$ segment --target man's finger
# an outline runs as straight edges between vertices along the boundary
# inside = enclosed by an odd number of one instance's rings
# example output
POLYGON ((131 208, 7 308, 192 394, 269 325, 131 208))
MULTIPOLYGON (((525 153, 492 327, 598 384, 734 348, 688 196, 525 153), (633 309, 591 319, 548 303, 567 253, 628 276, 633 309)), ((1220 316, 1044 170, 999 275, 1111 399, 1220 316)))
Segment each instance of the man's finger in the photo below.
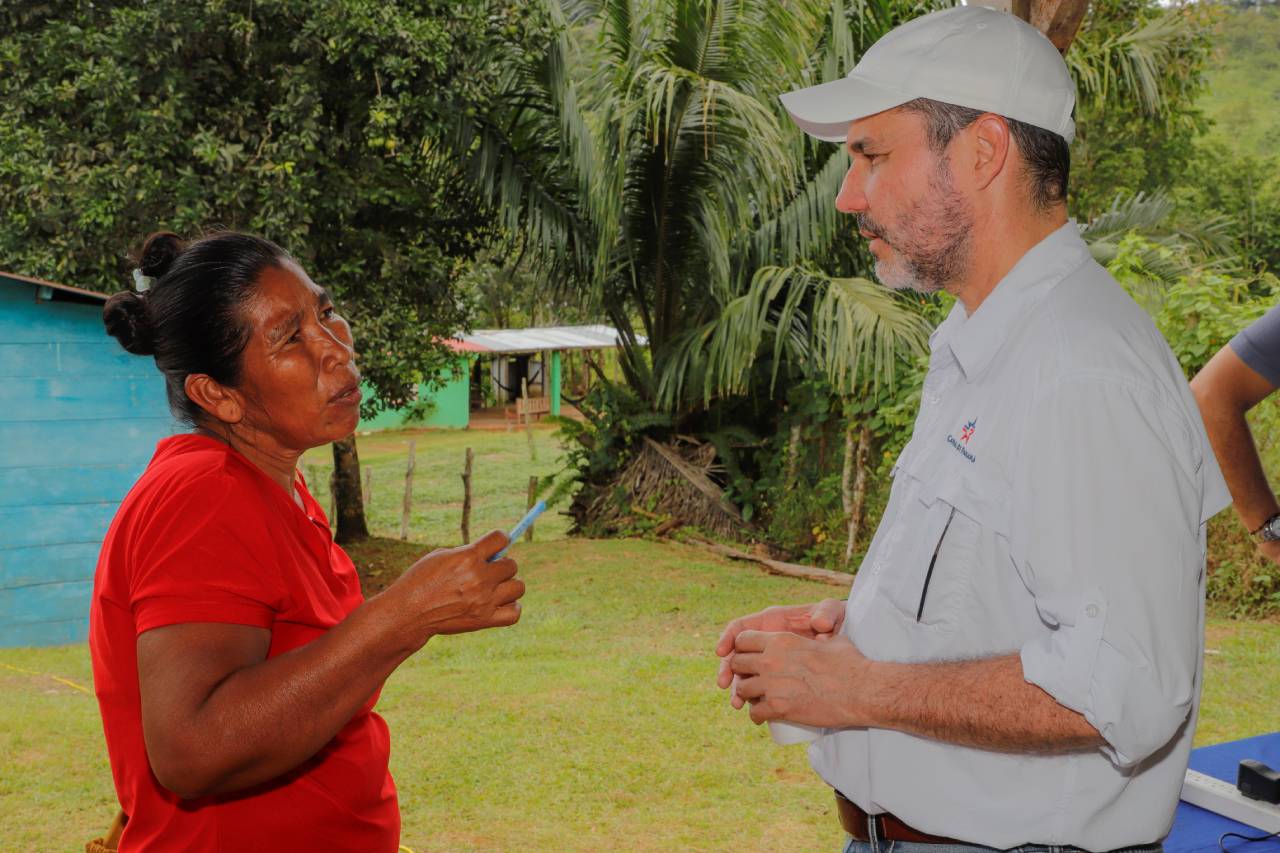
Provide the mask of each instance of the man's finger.
POLYGON ((731 669, 731 656, 721 659, 718 665, 716 680, 717 686, 721 689, 729 688, 732 684, 733 673, 731 669))
POLYGON ((736 652, 731 658, 727 659, 734 674, 741 676, 752 676, 759 675, 761 671, 761 655, 757 653, 750 653, 736 652))
POLYGON ((755 724, 760 724, 777 718, 777 713, 774 708, 770 705, 767 699, 760 699, 762 700, 752 702, 749 713, 751 719, 755 724))
POLYGON ((834 631, 844 612, 844 604, 828 598, 814 606, 809 624, 814 634, 827 634, 834 631))
POLYGON ((755 702, 761 700, 765 695, 765 690, 767 686, 766 679, 759 677, 740 677, 738 683, 737 693, 740 699, 746 701, 755 702))
POLYGON ((752 624, 753 620, 757 620, 760 614, 757 613, 735 619, 728 624, 719 638, 715 651, 718 656, 723 657, 733 651, 735 637, 742 631, 746 629, 752 624))
POLYGON ((764 651, 768 643, 777 634, 773 632, 766 632, 755 630, 746 630, 739 633, 734 640, 734 650, 739 653, 744 652, 760 652, 764 651))

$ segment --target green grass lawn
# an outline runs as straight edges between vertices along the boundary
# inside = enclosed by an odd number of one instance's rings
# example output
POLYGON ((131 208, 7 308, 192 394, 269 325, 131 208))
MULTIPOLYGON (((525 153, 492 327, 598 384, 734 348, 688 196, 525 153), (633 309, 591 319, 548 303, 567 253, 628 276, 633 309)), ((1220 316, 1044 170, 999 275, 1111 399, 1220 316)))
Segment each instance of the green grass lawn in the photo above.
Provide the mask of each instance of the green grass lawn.
MULTIPOLYGON (((748 565, 723 561, 687 546, 631 540, 597 541, 565 538, 567 519, 549 512, 538 524, 535 542, 514 550, 529 588, 524 620, 512 629, 435 640, 390 678, 379 703, 393 734, 392 768, 400 789, 405 845, 416 851, 515 850, 834 850, 841 837, 827 790, 809 768, 802 747, 776 747, 714 688, 714 640, 728 618, 774 603, 809 601, 839 592, 832 587, 763 575, 748 565)), ((104 829, 116 809, 91 679, 86 645, 0 651, 0 840, 2 850, 76 850, 104 829)), ((557 472, 559 451, 550 428, 535 429, 536 462, 522 432, 393 432, 359 437, 362 462, 374 471, 370 527, 379 538, 351 550, 373 591, 386 584, 430 546, 457 543, 464 448, 476 450, 474 533, 510 526, 524 511, 528 478, 557 472), (411 542, 397 541, 408 438, 418 441, 411 542)), ((1209 628, 1206 687, 1196 742, 1213 743, 1274 730, 1280 705, 1279 624, 1214 620, 1209 628)), ((316 495, 326 503, 329 454, 326 447, 309 454, 304 463, 320 467, 316 495)))
MULTIPOLYGON (((393 733, 392 767, 400 788, 405 844, 416 851, 509 850, 835 850, 840 835, 826 788, 808 768, 802 747, 774 747, 764 731, 730 708, 714 684, 713 642, 726 619, 770 603, 809 601, 831 593, 828 586, 772 577, 685 546, 632 540, 571 540, 519 545, 515 553, 529 586, 524 620, 512 629, 437 639, 391 677, 379 706, 393 733)), ((0 753, 6 757, 0 780, 0 847, 17 850, 73 850, 104 828, 115 807, 95 701, 70 684, 90 685, 88 650, 83 646, 0 652, 0 753)), ((1213 621, 1209 632, 1205 699, 1196 742, 1211 743, 1274 730, 1280 699, 1280 676, 1274 667, 1280 624, 1213 621)))
MULTIPOLYGON (((525 431, 396 430, 358 436, 357 443, 362 469, 372 470, 371 505, 365 510, 372 535, 399 538, 409 440, 416 440, 413 505, 410 539, 435 545, 451 545, 459 543, 463 489, 461 477, 467 447, 474 449, 472 531, 473 539, 493 528, 508 530, 526 511, 529 476, 542 478, 562 470, 561 450, 550 424, 540 424, 533 431, 536 460, 532 459, 525 431)), ((328 445, 306 453, 302 467, 314 496, 329 510, 328 480, 332 469, 332 453, 328 445)), ((564 537, 569 525, 568 518, 550 510, 539 519, 534 536, 539 541, 564 537)))

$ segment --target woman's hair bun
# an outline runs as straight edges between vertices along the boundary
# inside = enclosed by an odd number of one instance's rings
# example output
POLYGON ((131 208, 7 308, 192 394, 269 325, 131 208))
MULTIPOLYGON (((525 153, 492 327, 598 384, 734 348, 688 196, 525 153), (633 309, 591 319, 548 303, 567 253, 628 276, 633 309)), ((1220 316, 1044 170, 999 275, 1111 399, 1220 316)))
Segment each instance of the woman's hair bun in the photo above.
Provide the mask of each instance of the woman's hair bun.
POLYGON ((108 333, 117 339, 123 348, 130 353, 142 356, 155 355, 155 344, 146 301, 142 296, 132 291, 123 291, 110 296, 103 309, 103 321, 108 333))
POLYGON ((138 258, 138 267, 145 276, 159 278, 165 274, 185 248, 185 243, 176 233, 163 231, 151 234, 144 243, 138 258))

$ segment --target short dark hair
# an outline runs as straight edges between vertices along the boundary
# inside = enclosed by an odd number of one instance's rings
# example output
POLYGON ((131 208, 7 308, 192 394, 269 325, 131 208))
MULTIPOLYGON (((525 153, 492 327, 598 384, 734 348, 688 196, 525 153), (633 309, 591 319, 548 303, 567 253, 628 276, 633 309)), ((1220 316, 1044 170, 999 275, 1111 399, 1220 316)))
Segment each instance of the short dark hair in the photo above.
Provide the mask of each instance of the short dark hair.
POLYGON ((112 295, 104 306, 103 319, 106 329, 130 354, 155 356, 156 364, 165 377, 169 407, 176 418, 196 427, 204 413, 185 393, 185 380, 191 374, 205 374, 222 384, 235 388, 242 375, 242 356, 250 334, 243 307, 257 290, 257 282, 264 269, 291 258, 286 251, 267 239, 234 232, 217 232, 188 244, 173 232, 157 232, 149 237, 135 259, 142 274, 154 279, 145 292, 125 291, 112 295))
MULTIPOLYGON (((1036 207, 1042 210, 1065 201, 1070 168, 1069 146, 1062 135, 1008 117, 1004 117, 1025 163, 1032 200, 1036 207)), ((958 133, 983 115, 982 111, 924 98, 919 98, 901 105, 903 109, 922 114, 925 118, 930 147, 940 154, 958 133)))

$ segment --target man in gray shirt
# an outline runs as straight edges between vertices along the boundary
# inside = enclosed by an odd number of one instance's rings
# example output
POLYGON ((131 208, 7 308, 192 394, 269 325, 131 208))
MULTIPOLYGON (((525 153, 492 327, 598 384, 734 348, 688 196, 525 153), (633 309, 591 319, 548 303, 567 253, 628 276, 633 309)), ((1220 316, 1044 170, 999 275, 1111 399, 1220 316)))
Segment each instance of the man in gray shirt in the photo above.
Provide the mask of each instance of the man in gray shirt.
POLYGON ((849 77, 784 96, 783 103, 806 133, 846 144, 853 162, 835 204, 857 218, 885 286, 954 294, 955 308, 932 336, 930 364, 912 437, 896 463, 890 499, 846 604, 831 602, 766 610, 730 623, 716 650, 723 660, 718 680, 757 722, 785 720, 820 730, 808 753, 815 769, 835 790, 848 852, 868 853, 882 841, 1009 848, 1034 844, 1102 851, 1157 847, 1171 825, 1194 733, 1201 675, 1206 521, 1228 503, 1226 491, 1179 364, 1148 317, 1092 258, 1064 207, 1075 90, 1060 55, 1041 34, 1012 15, 970 5, 933 13, 895 29, 869 50, 849 77))
POLYGON ((1237 514, 1254 539, 1260 555, 1280 564, 1280 503, 1268 482, 1246 418, 1246 413, 1280 387, 1280 306, 1276 306, 1233 338, 1230 343, 1214 356, 1191 383, 1213 446, 1232 496, 1237 514))

